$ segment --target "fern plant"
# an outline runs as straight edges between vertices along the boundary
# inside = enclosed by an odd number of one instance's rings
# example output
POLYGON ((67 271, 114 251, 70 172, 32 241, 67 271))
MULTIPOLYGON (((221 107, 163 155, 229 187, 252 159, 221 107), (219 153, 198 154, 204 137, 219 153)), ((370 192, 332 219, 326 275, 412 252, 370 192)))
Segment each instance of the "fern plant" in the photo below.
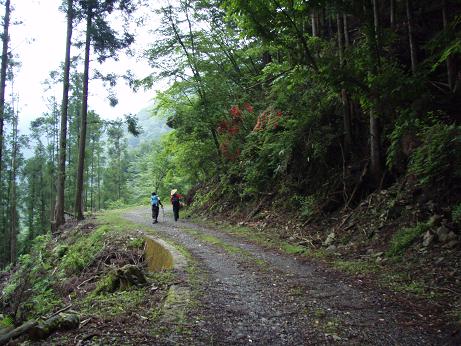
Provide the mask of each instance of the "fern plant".
POLYGON ((439 122, 431 126, 424 127, 418 134, 423 143, 411 154, 408 173, 416 176, 421 185, 429 185, 444 181, 445 183, 449 183, 452 179, 461 177, 461 127, 453 124, 447 125, 439 122))

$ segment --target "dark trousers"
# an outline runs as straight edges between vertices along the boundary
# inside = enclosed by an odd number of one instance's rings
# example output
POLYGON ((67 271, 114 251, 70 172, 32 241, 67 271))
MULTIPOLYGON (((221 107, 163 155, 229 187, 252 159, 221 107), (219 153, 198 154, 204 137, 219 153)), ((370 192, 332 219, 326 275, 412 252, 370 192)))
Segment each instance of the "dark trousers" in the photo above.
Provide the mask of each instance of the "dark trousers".
POLYGON ((152 217, 156 222, 159 214, 159 206, 152 205, 152 217))
POLYGON ((173 206, 174 221, 175 220, 176 222, 179 218, 179 206, 173 206))

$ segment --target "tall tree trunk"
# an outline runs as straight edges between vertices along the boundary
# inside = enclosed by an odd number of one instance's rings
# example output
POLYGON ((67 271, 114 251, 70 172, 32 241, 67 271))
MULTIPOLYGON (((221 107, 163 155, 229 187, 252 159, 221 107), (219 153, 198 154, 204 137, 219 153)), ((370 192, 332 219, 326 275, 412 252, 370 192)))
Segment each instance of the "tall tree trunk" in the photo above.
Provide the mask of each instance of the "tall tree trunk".
POLYGON ((344 40, 345 46, 347 49, 350 45, 350 38, 349 31, 348 18, 347 14, 343 14, 344 32, 344 40))
POLYGON ((396 4, 396 0, 390 0, 390 25, 391 29, 394 29, 395 27, 395 22, 396 4))
MULTIPOLYGON (((40 194, 40 214, 39 231, 38 229, 39 235, 42 234, 44 229, 46 229, 46 228, 45 224, 48 219, 46 216, 46 202, 45 189, 41 188, 39 192, 40 194)), ((39 173, 39 178, 40 176, 39 183, 39 187, 43 187, 45 183, 44 178, 43 169, 41 169, 39 173)))
POLYGON ((95 149, 95 140, 96 139, 92 138, 92 152, 91 156, 90 179, 90 209, 92 213, 94 210, 93 198, 94 180, 94 159, 95 153, 94 155, 95 149))
MULTIPOLYGON (((376 94, 371 97, 375 98, 375 104, 370 111, 369 117, 370 135, 370 165, 371 173, 375 183, 378 184, 382 177, 383 171, 381 140, 379 114, 380 113, 379 98, 376 94)), ((381 69, 380 64, 381 38, 380 31, 379 10, 378 12, 379 5, 378 0, 372 0, 372 23, 368 23, 369 29, 369 47, 371 56, 372 72, 375 75, 379 74, 381 69)), ((372 93, 376 93, 373 90, 372 93)))
POLYGON ((3 150, 3 141, 4 123, 5 101, 6 75, 8 64, 8 52, 9 34, 10 14, 11 10, 10 5, 10 0, 6 0, 5 5, 5 13, 3 26, 2 49, 2 58, 0 70, 0 182, 2 174, 3 150))
POLYGON ((69 88, 70 80, 69 82, 70 70, 70 57, 72 33, 73 15, 73 0, 67 0, 67 24, 66 47, 63 77, 63 92, 61 108, 61 119, 59 143, 59 157, 57 181, 57 192, 54 219, 54 225, 55 229, 65 223, 64 213, 65 207, 65 182, 67 133, 67 125, 69 96, 69 88))
POLYGON ((79 152, 77 172, 76 192, 75 201, 75 214, 78 220, 84 220, 83 209, 83 193, 84 171, 84 165, 86 141, 88 102, 89 67, 90 51, 91 38, 90 34, 92 19, 91 11, 88 12, 87 18, 86 33, 85 54, 82 97, 81 110, 81 119, 79 145, 79 152))
MULTIPOLYGON (((5 12, 3 26, 2 49, 2 58, 0 70, 0 234, 7 235, 7 230, 3 197, 4 191, 2 175, 3 169, 3 147, 4 139, 3 141, 4 131, 5 93, 6 83, 6 75, 8 64, 8 51, 9 35, 10 13, 11 10, 10 5, 10 0, 6 0, 5 5, 5 12)), ((9 256, 7 251, 5 251, 5 260, 7 260, 9 256)), ((9 242, 5 239, 5 248, 9 242)))
POLYGON ((337 20, 337 37, 338 45, 339 61, 341 66, 343 65, 344 57, 343 53, 344 55, 343 30, 343 26, 342 17, 340 13, 338 13, 336 18, 337 20))
POLYGON ((408 32, 409 46, 410 52, 411 66, 411 70, 413 74, 416 72, 417 61, 417 57, 416 44, 414 37, 414 31, 413 12, 411 0, 406 0, 405 2, 406 8, 408 32))
POLYGON ((100 210, 101 208, 101 184, 100 186, 101 179, 100 174, 101 170, 100 155, 100 148, 98 148, 97 159, 97 206, 98 204, 97 210, 100 210))
POLYGON ((35 239, 34 222, 35 206, 34 199, 36 196, 36 178, 32 174, 30 171, 32 183, 31 187, 30 194, 33 198, 29 198, 28 201, 28 220, 29 236, 29 240, 35 239))
POLYGON ((379 0, 372 0, 373 10, 374 29, 375 39, 375 45, 377 60, 379 64, 379 62, 381 54, 381 28, 379 12, 379 0))
POLYGON ((312 13, 311 14, 311 19, 312 35, 313 37, 317 37, 318 35, 318 19, 316 10, 314 9, 312 13))
POLYGON ((351 107, 348 93, 347 93, 346 89, 341 89, 341 96, 343 107, 344 116, 343 114, 344 137, 344 150, 346 155, 346 159, 348 159, 352 150, 352 124, 351 107))
POLYGON ((122 199, 121 198, 121 153, 120 142, 120 138, 117 138, 117 147, 116 145, 117 151, 117 182, 118 200, 122 199))
POLYGON ((17 200, 16 185, 17 166, 18 134, 18 118, 16 114, 13 119, 13 141, 11 169, 11 184, 10 225, 10 239, 11 243, 10 248, 10 262, 15 264, 17 256, 17 237, 18 233, 17 226, 18 222, 17 211, 17 205, 16 198, 17 200))
MULTIPOLYGON (((447 68, 447 78, 449 89, 453 92, 455 88, 456 80, 456 75, 455 64, 453 60, 453 56, 449 55, 446 62, 447 68)), ((443 24, 443 28, 446 34, 448 27, 448 22, 447 4, 446 0, 442 0, 442 12, 443 24)))
MULTIPOLYGON (((348 95, 346 89, 343 88, 341 91, 341 98, 343 105, 343 109, 344 139, 344 143, 345 159, 348 160, 351 149, 352 140, 351 125, 350 107, 348 95)), ((338 46, 339 58, 340 66, 342 67, 344 63, 344 51, 343 28, 344 30, 343 19, 344 18, 338 11, 337 18, 337 32, 338 46)))

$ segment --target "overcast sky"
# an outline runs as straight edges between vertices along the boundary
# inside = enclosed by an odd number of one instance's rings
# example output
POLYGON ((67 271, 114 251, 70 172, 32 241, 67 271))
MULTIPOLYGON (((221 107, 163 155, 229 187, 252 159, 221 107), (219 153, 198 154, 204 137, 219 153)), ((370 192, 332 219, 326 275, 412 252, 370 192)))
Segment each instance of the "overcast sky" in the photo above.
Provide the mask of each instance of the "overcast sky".
MULTIPOLYGON (((49 76, 50 71, 57 70, 64 58, 65 50, 66 21, 65 14, 59 11, 60 0, 11 0, 14 10, 11 20, 24 22, 18 25, 12 25, 10 29, 11 37, 10 47, 22 66, 16 71, 14 85, 15 93, 19 94, 19 114, 20 129, 23 134, 28 132, 30 121, 47 111, 47 98, 54 95, 60 104, 62 95, 62 84, 54 89, 45 93, 45 88, 42 84, 49 76)), ((128 113, 136 113, 147 106, 155 94, 154 90, 146 92, 142 91, 135 93, 121 81, 118 84, 116 92, 120 103, 115 107, 110 107, 107 98, 107 93, 100 83, 90 80, 89 108, 94 110, 105 119, 114 119, 128 113)), ((118 62, 105 62, 102 67, 95 61, 91 61, 91 68, 122 74, 130 69, 139 77, 145 77, 150 70, 146 62, 139 59, 121 56, 118 62)), ((137 35, 137 47, 148 47, 150 38, 145 30, 143 35, 137 35)), ((73 46, 71 54, 76 55, 81 53, 73 46)), ((10 97, 11 85, 8 86, 6 98, 10 97)))

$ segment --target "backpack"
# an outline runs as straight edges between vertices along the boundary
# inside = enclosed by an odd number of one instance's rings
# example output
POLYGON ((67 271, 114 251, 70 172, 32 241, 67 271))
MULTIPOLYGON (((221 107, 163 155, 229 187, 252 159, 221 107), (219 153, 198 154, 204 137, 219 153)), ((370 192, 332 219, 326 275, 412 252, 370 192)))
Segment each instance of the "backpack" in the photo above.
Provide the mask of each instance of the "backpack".
POLYGON ((171 198, 171 202, 173 206, 179 206, 179 198, 175 193, 171 198))
POLYGON ((159 198, 156 194, 155 196, 152 196, 151 199, 151 204, 154 206, 158 206, 159 204, 159 198))

